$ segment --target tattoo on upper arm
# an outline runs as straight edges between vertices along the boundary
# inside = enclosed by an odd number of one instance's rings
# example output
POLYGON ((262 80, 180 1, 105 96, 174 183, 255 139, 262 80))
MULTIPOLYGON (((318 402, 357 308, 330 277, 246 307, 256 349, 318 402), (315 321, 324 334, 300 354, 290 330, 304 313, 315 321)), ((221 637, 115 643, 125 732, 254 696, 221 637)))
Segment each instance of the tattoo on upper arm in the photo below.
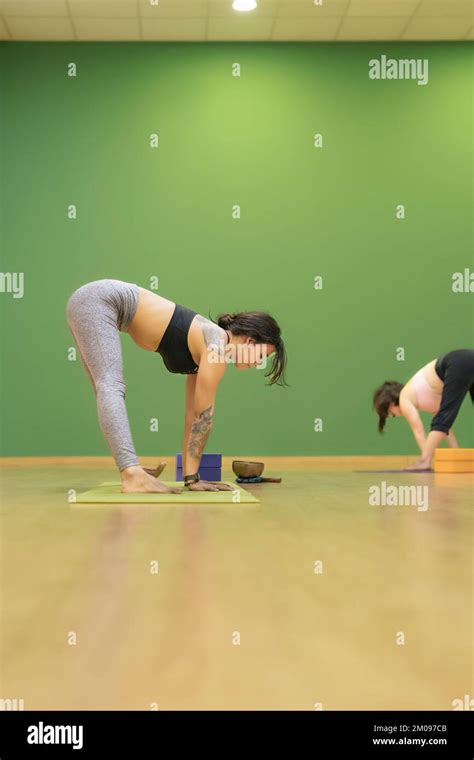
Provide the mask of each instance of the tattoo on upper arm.
POLYGON ((223 344, 223 340, 221 336, 221 328, 209 320, 199 315, 196 317, 201 324, 203 337, 207 347, 209 348, 211 347, 218 348, 220 344, 223 344))
POLYGON ((212 410, 212 406, 210 406, 194 419, 188 443, 188 450, 192 457, 199 457, 203 450, 211 428, 213 415, 212 410))

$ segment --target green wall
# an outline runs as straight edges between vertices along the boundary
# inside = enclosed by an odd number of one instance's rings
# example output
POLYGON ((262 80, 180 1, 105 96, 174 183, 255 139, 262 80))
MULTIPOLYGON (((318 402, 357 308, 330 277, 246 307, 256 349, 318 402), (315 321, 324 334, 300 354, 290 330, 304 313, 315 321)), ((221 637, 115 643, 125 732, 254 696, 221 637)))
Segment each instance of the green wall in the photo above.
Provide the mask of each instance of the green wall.
MULTIPOLYGON (((89 280, 112 277, 149 287, 151 277, 159 276, 159 293, 203 313, 247 309, 269 310, 280 321, 288 347, 290 388, 265 387, 262 372, 229 370, 218 393, 216 424, 207 450, 233 454, 339 455, 416 453, 416 447, 405 420, 391 420, 385 437, 378 436, 370 393, 384 379, 408 379, 421 365, 449 349, 472 346, 472 293, 452 293, 452 273, 472 268, 472 49, 469 43, 201 43, 141 44, 1 43, 0 48, 1 167, 1 272, 25 272, 24 298, 1 292, 2 455, 104 455, 109 453, 98 426, 93 391, 79 361, 68 361, 68 348, 74 344, 64 316, 68 295, 89 280), (414 81, 370 81, 368 60, 382 56, 429 59, 429 84, 421 87, 414 81), (149 134, 159 133, 160 148, 149 148, 149 134), (67 219, 67 206, 77 204, 78 219, 67 219), (396 219, 396 205, 406 204, 406 219, 396 219), (77 77, 66 76, 69 62, 77 63, 77 77), (232 219, 232 205, 241 205, 241 220, 232 219), (323 418, 323 433, 312 430, 316 417, 323 418), (313 147, 314 134, 323 134, 323 148, 313 147), (405 362, 396 361, 396 347, 405 348, 405 362), (232 63, 241 64, 241 77, 232 77, 232 63), (317 275, 323 276, 323 290, 313 288, 317 275)), ((127 406, 138 454, 172 454, 180 449, 185 377, 168 375, 159 356, 140 350, 127 335, 122 335, 127 384, 127 406), (150 417, 159 417, 159 433, 149 432, 150 417)), ((466 401, 455 428, 462 446, 473 446, 471 411, 466 401)))

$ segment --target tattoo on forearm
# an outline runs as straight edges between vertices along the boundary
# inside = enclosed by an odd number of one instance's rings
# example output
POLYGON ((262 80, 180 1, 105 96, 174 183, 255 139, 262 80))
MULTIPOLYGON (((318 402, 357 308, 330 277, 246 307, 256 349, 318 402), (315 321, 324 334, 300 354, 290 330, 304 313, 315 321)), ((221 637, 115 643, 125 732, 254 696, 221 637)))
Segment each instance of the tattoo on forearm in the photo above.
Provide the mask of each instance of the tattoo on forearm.
POLYGON ((199 458, 203 450, 211 429, 213 413, 212 412, 212 406, 209 406, 194 420, 191 431, 188 444, 188 449, 189 453, 192 457, 199 458))

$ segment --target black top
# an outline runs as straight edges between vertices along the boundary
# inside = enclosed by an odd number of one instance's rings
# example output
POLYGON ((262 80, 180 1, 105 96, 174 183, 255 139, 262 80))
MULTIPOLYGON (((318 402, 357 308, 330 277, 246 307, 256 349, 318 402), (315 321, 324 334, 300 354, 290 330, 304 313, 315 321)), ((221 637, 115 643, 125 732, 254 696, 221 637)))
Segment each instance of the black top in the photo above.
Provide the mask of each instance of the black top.
POLYGON ((168 371, 172 373, 187 374, 195 374, 198 370, 198 365, 195 364, 188 346, 187 338, 190 325, 197 313, 186 307, 176 304, 173 314, 160 343, 156 350, 162 357, 164 363, 168 371))

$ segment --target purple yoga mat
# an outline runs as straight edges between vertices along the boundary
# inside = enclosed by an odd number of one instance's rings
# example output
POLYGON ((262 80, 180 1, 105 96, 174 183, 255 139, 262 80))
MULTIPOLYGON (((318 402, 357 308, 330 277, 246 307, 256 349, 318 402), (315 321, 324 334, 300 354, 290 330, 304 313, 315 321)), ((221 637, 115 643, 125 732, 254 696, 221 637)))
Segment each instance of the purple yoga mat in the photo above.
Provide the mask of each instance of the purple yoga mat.
POLYGON ((416 471, 404 469, 384 470, 367 470, 355 471, 353 472, 368 473, 401 473, 410 474, 429 473, 433 473, 434 471, 428 468, 429 469, 417 470, 416 471))

